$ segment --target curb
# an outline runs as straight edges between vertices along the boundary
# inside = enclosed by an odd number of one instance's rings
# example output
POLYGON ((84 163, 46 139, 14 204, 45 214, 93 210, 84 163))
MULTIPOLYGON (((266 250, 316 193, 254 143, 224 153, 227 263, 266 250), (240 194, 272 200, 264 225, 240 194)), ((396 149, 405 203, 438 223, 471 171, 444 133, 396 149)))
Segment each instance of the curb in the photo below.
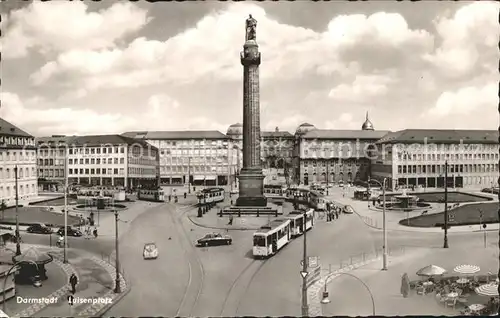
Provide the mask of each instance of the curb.
MULTIPOLYGON (((120 273, 120 287, 123 292, 117 295, 113 291, 116 286, 114 280, 113 286, 113 290, 108 291, 107 293, 102 296, 103 298, 108 297, 112 299, 112 304, 102 304, 98 303, 92 304, 79 312, 76 316, 95 317, 100 317, 99 312, 101 315, 107 311, 120 300, 130 291, 130 287, 127 281, 122 273, 120 273)), ((96 263, 101 266, 107 271, 111 278, 115 277, 115 267, 109 263, 92 255, 90 258, 96 263)))
MULTIPOLYGON (((13 315, 12 317, 31 317, 35 314, 50 305, 41 303, 39 304, 34 304, 18 313, 13 315)), ((48 252, 47 253, 53 256, 53 262, 59 266, 66 274, 66 280, 68 281, 71 274, 74 273, 79 280, 78 274, 74 267, 68 263, 64 263, 59 260, 55 254, 48 252)), ((68 286, 64 284, 64 286, 60 288, 54 292, 46 296, 46 298, 50 298, 54 297, 60 300, 69 290, 68 286)))
MULTIPOLYGON (((310 301, 309 308, 309 317, 319 316, 323 316, 322 308, 318 294, 320 290, 324 288, 326 279, 322 278, 308 288, 307 293, 310 301)), ((381 259, 382 257, 379 256, 369 260, 351 265, 345 267, 331 272, 326 282, 326 285, 341 274, 342 273, 352 271, 358 268, 369 264, 381 259)))
POLYGON ((226 230, 249 231, 255 231, 259 229, 260 228, 241 227, 220 227, 204 225, 193 220, 191 216, 187 216, 190 221, 191 222, 195 225, 199 227, 211 229, 222 230, 226 230))

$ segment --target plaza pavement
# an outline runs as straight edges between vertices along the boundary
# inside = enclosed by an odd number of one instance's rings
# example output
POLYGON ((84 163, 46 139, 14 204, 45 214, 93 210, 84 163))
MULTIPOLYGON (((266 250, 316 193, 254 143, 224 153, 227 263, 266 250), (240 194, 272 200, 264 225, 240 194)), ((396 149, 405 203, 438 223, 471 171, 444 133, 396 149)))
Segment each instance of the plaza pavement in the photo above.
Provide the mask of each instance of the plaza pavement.
MULTIPOLYGON (((381 260, 360 267, 349 272, 363 281, 369 288, 374 297, 376 308, 376 315, 391 316, 420 315, 418 316, 431 315, 437 316, 441 315, 454 316, 459 314, 459 306, 455 309, 445 307, 436 301, 433 294, 421 296, 412 292, 407 299, 400 294, 401 278, 404 273, 408 274, 411 280, 420 280, 416 273, 420 268, 432 264, 440 266, 448 270, 448 275, 458 276, 453 271, 454 267, 461 264, 471 264, 480 266, 481 270, 478 274, 496 273, 498 265, 498 247, 489 247, 485 249, 468 249, 464 247, 456 247, 447 249, 439 248, 421 248, 407 249, 403 255, 389 258, 388 271, 381 271, 381 260)), ((312 297, 312 308, 311 315, 316 316, 322 315, 327 316, 345 315, 349 316, 368 315, 372 314, 370 297, 363 285, 351 277, 341 275, 329 281, 328 287, 330 303, 325 305, 319 304, 324 285, 324 279, 310 288, 316 292, 317 297, 312 297)), ((472 296, 468 305, 482 301, 487 302, 487 297, 482 299, 478 296, 472 296)))
POLYGON ((70 308, 66 299, 69 294, 69 277, 73 272, 78 276, 78 282, 76 296, 86 298, 106 297, 112 299, 112 304, 128 291, 129 287, 123 277, 121 282, 122 294, 115 294, 111 291, 114 289, 114 268, 105 261, 95 256, 80 250, 69 249, 67 255, 68 263, 64 264, 62 250, 44 246, 23 244, 22 250, 34 248, 41 252, 50 253, 54 258, 53 262, 47 265, 49 279, 43 282, 42 287, 36 288, 29 286, 20 286, 17 295, 28 298, 49 298, 54 297, 59 300, 54 304, 17 304, 16 298, 6 301, 7 314, 12 317, 24 317, 39 316, 43 317, 68 316, 93 316, 106 309, 111 304, 86 304, 76 305, 70 308))

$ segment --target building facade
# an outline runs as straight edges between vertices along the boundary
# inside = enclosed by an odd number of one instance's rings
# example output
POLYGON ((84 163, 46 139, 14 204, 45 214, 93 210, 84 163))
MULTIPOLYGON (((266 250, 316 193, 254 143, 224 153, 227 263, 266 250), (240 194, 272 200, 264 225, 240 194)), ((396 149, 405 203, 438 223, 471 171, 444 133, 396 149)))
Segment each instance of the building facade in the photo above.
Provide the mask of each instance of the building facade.
POLYGON ((494 130, 424 130, 408 129, 389 134, 377 142, 377 156, 372 161, 372 177, 382 181, 385 177, 387 183, 394 189, 401 186, 406 187, 417 186, 433 188, 445 186, 445 162, 448 162, 448 175, 447 186, 454 188, 474 188, 497 187, 498 171, 498 132, 494 130))
POLYGON ((36 138, 37 152, 38 182, 39 190, 58 191, 62 191, 65 182, 66 172, 65 161, 66 159, 67 147, 76 136, 52 135, 54 136, 36 138))
MULTIPOLYGON (((277 126, 274 131, 263 131, 261 134, 261 161, 264 177, 265 175, 264 184, 286 184, 289 180, 293 170, 292 166, 292 162, 294 142, 294 136, 290 133, 286 131, 280 131, 277 126)), ((236 182, 237 173, 242 165, 242 124, 238 123, 230 126, 227 131, 226 135, 230 138, 231 145, 229 158, 232 169, 232 173, 231 178, 232 182, 236 182)))
POLYGON ((389 131, 375 131, 367 115, 365 121, 362 125, 360 130, 332 130, 318 129, 309 123, 305 123, 299 126, 295 134, 295 148, 294 153, 295 175, 295 182, 299 184, 308 185, 312 183, 334 183, 345 182, 366 181, 371 174, 370 163, 370 157, 372 152, 376 149, 375 142, 387 134, 389 131))
POLYGON ((122 135, 138 140, 142 140, 154 146, 159 149, 160 180, 161 184, 183 184, 215 186, 228 184, 228 180, 231 174, 229 160, 230 146, 229 137, 218 131, 152 131, 150 132, 127 132, 122 135))
POLYGON ((15 183, 15 170, 17 166, 18 198, 20 202, 25 202, 35 198, 38 196, 36 161, 36 153, 35 138, 26 132, 1 118, 0 119, 0 202, 4 202, 8 206, 15 205, 16 190, 15 183))
POLYGON ((159 154, 157 148, 141 140, 137 140, 119 135, 99 135, 97 136, 82 136, 72 139, 67 151, 67 160, 68 180, 69 184, 113 186, 129 188, 134 188, 138 186, 148 187, 157 185, 159 180, 159 154))

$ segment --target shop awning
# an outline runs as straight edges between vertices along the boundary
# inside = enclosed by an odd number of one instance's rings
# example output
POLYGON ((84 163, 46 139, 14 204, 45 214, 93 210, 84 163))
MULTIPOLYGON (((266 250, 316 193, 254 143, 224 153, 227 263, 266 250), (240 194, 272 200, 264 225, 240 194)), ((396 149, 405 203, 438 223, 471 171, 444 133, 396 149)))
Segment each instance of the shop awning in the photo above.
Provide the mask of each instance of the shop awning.
POLYGON ((216 180, 217 177, 213 175, 208 175, 210 176, 206 176, 206 180, 216 180))
POLYGON ((199 176, 193 176, 193 180, 204 180, 205 178, 205 176, 201 176, 197 175, 199 176))

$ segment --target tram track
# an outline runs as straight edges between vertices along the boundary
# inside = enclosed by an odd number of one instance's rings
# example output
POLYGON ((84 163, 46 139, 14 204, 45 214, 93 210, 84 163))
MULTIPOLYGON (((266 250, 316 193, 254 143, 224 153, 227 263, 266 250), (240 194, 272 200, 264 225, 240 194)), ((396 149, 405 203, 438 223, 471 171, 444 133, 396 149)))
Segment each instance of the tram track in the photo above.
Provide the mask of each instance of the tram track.
POLYGON ((191 241, 188 232, 182 222, 182 217, 194 207, 192 206, 186 206, 179 209, 175 206, 173 206, 177 215, 170 214, 177 230, 179 237, 183 238, 181 243, 188 262, 189 275, 188 282, 177 311, 175 315, 177 317, 191 317, 193 312, 196 307, 202 292, 204 285, 205 271, 202 263, 196 252, 195 247, 191 241))
POLYGON ((256 260, 254 259, 243 269, 233 282, 225 297, 219 316, 226 317, 236 317, 240 306, 243 299, 247 293, 248 289, 252 282, 265 264, 269 260, 256 260))

